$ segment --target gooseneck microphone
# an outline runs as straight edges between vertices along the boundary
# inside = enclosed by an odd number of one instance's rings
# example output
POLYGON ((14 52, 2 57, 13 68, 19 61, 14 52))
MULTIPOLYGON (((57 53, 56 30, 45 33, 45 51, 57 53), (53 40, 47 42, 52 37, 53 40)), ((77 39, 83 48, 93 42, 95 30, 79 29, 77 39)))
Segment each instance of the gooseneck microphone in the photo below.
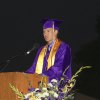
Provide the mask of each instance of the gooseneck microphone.
POLYGON ((39 47, 39 44, 37 43, 35 43, 32 48, 32 49, 29 50, 24 54, 27 55, 29 54, 36 49, 40 48, 39 47))
POLYGON ((40 48, 39 47, 39 44, 37 43, 35 43, 32 48, 33 49, 31 49, 26 52, 22 53, 18 55, 16 55, 12 57, 10 57, 6 60, 2 62, 0 62, 0 66, 4 64, 6 65, 1 69, 0 68, 0 72, 1 72, 7 67, 10 62, 18 57, 19 57, 30 54, 30 53, 36 49, 40 48))

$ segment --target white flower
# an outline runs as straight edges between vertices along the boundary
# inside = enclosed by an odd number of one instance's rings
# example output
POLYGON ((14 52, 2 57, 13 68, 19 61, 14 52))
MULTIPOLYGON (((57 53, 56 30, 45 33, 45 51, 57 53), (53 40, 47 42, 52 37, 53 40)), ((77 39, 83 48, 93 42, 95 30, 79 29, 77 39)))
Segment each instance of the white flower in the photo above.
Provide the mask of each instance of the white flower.
POLYGON ((29 96, 29 94, 24 95, 25 97, 26 100, 29 96))
POLYGON ((33 95, 33 92, 29 92, 31 93, 26 93, 28 94, 24 95, 26 100, 28 98, 30 98, 28 97, 33 95))
POLYGON ((42 99, 35 98, 31 98, 33 97, 29 98, 29 100, 40 100, 42 99))
POLYGON ((50 95, 54 95, 54 91, 52 90, 50 91, 49 92, 50 95))
POLYGON ((35 96, 39 98, 43 97, 42 96, 42 94, 41 93, 37 93, 35 96))
POLYGON ((54 93, 54 97, 57 98, 58 98, 58 95, 55 91, 54 93))
POLYGON ((35 91, 38 91, 39 89, 40 88, 36 88, 35 91))
POLYGON ((40 98, 36 98, 35 100, 42 100, 40 98))
POLYGON ((48 97, 49 95, 49 93, 48 92, 44 92, 42 95, 42 97, 48 97))
POLYGON ((47 91, 47 88, 43 87, 42 90, 43 92, 47 91))
POLYGON ((58 81, 56 79, 52 79, 51 82, 57 83, 58 81))
POLYGON ((48 87, 52 87, 54 86, 50 83, 48 83, 48 87))

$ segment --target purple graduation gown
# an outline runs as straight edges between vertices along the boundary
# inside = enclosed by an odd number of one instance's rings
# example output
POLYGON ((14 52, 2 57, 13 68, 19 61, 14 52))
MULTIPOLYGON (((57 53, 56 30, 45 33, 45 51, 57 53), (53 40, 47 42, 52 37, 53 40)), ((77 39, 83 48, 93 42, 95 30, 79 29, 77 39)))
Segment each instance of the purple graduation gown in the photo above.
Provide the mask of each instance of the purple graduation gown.
MULTIPOLYGON (((49 81, 53 79, 61 80, 60 79, 61 77, 63 72, 66 68, 67 67, 69 66, 68 70, 66 71, 65 76, 66 74, 69 80, 71 77, 71 73, 72 75, 71 70, 71 57, 72 59, 71 55, 72 57, 71 53, 71 49, 68 44, 67 44, 64 42, 62 42, 59 47, 56 53, 55 58, 54 65, 49 68, 50 69, 46 70, 47 63, 47 59, 49 55, 50 51, 48 49, 46 55, 44 58, 43 66, 42 73, 44 75, 48 76, 49 77, 49 81)), ((38 50, 38 51, 35 58, 33 63, 31 67, 27 70, 24 72, 27 73, 34 74, 35 72, 36 65, 38 58, 39 55, 41 50, 42 50, 43 46, 38 50)))

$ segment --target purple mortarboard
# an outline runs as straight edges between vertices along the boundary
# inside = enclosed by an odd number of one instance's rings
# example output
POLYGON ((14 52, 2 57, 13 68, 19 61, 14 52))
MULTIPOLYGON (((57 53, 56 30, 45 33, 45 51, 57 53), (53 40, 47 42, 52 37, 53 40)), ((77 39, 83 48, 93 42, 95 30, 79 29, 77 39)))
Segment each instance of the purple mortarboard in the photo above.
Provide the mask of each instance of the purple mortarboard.
POLYGON ((44 29, 48 28, 52 28, 55 27, 53 28, 59 30, 59 26, 62 22, 62 20, 52 19, 42 19, 41 24, 42 22, 43 28, 44 29))

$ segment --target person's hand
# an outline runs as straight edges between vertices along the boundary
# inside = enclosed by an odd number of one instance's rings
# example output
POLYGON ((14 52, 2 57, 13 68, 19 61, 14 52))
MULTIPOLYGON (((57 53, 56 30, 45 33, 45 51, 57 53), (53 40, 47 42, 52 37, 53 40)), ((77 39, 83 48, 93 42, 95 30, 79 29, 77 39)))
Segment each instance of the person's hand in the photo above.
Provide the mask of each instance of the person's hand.
POLYGON ((22 74, 27 74, 24 72, 22 72, 22 74))
POLYGON ((45 74, 41 74, 43 76, 47 76, 45 74))
POLYGON ((37 75, 43 76, 47 76, 45 74, 42 73, 40 74, 37 75))

